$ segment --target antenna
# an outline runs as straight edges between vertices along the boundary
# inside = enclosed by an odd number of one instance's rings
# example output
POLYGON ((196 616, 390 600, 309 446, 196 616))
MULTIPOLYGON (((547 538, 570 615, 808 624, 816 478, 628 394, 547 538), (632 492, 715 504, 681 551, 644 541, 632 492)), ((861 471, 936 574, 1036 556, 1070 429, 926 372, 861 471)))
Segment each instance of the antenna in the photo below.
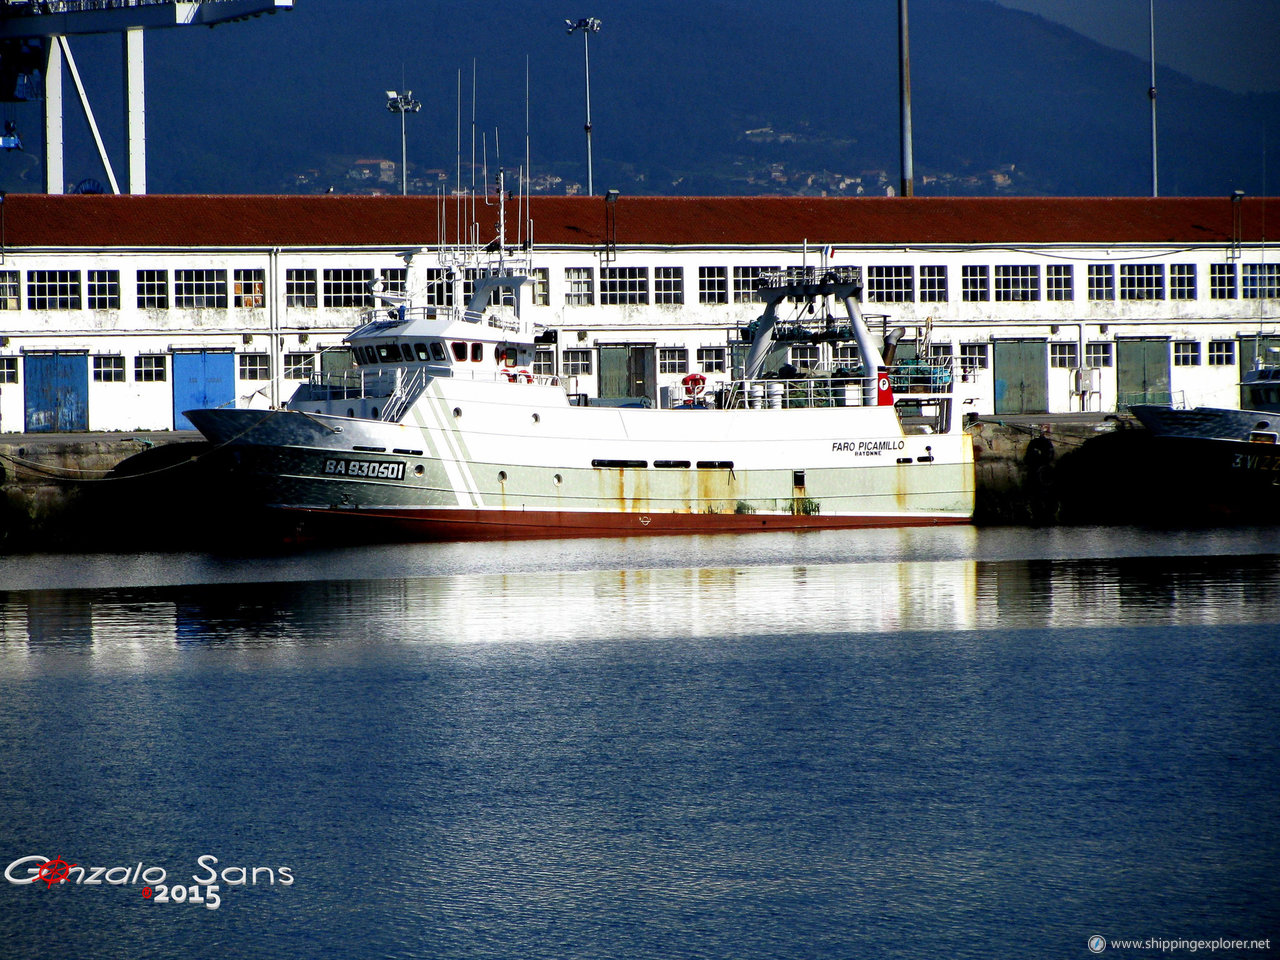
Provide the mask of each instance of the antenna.
POLYGON ((462 237, 461 231, 462 215, 461 207, 463 190, 461 171, 461 98, 462 94, 461 81, 461 68, 459 68, 457 78, 457 186, 455 199, 456 219, 456 234, 459 245, 461 245, 462 237))

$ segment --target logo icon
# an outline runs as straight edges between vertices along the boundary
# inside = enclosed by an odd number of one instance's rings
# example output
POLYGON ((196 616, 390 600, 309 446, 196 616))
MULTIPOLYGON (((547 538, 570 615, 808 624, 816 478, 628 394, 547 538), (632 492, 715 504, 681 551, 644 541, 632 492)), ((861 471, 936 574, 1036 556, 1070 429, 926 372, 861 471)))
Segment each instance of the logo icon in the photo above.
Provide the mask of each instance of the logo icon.
POLYGON ((1100 935, 1091 935, 1087 941, 1088 949, 1095 954, 1099 954, 1105 951, 1106 947, 1106 941, 1104 937, 1100 935))
POLYGON ((48 890, 56 883, 66 882, 70 870, 77 864, 70 864, 59 857, 42 864, 37 870, 36 881, 46 882, 48 890))

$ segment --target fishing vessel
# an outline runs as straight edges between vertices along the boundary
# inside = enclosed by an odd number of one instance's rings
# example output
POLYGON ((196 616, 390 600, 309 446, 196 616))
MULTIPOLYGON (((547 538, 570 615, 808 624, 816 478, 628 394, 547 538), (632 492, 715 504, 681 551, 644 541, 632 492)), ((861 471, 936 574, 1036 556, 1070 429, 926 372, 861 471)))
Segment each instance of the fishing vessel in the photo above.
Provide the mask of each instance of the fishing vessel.
MULTIPOLYGON (((857 268, 787 270, 763 277, 756 294, 764 313, 742 333, 750 342, 740 377, 712 386, 692 375, 669 407, 594 405, 566 378, 531 373, 539 327, 527 319, 528 265, 499 251, 487 268, 467 273, 465 307, 422 305, 409 296, 385 297, 344 340, 355 362, 349 371, 315 373, 281 409, 216 408, 185 411, 224 463, 223 489, 269 510, 305 538, 456 540, 707 533, 970 523, 974 508, 974 463, 950 360, 908 367, 889 364, 860 310, 861 276, 857 268), (858 368, 802 372, 770 367, 783 343, 806 338, 856 342, 858 368)), ((461 295, 464 270, 451 271, 461 295)))
POLYGON ((1150 434, 1154 459, 1167 477, 1171 472, 1178 477, 1176 503, 1169 507, 1178 518, 1274 522, 1280 519, 1280 367, 1259 355, 1253 367, 1241 378, 1241 407, 1198 407, 1183 409, 1167 404, 1132 404, 1129 409, 1150 434))

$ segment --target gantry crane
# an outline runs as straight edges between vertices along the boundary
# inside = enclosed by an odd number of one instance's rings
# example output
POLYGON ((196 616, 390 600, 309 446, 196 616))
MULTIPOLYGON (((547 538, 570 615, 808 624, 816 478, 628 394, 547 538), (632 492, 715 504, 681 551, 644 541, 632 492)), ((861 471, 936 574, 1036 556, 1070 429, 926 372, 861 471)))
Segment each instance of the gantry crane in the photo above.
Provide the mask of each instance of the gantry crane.
MULTIPOLYGON (((119 33, 122 37, 125 84, 125 122, 128 164, 128 193, 146 193, 145 142, 145 105, 143 39, 144 30, 166 27, 215 24, 255 17, 292 7, 293 0, 0 0, 0 102, 44 100, 44 165, 46 193, 62 193, 64 188, 63 151, 63 82, 64 64, 75 86, 113 193, 121 193, 67 39, 75 35, 119 33)), ((8 120, 0 140, 0 147, 17 148, 22 144, 14 122, 8 120)))

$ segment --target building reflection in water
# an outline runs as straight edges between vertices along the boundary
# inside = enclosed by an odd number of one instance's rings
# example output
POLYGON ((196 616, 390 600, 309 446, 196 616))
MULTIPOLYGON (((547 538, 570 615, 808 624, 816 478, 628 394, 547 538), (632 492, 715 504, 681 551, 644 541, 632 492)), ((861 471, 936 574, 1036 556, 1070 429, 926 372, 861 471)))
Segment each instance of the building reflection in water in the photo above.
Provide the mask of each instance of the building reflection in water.
POLYGON ((1186 557, 1095 560, 921 561, 465 574, 394 579, 0 593, 0 670, 13 674, 41 668, 48 656, 69 667, 125 671, 159 668, 193 650, 234 646, 271 660, 291 656, 308 647, 341 645, 355 659, 379 644, 420 643, 571 642, 658 638, 705 640, 750 635, 817 635, 1047 628, 1274 622, 1280 610, 1277 557, 1186 557))

